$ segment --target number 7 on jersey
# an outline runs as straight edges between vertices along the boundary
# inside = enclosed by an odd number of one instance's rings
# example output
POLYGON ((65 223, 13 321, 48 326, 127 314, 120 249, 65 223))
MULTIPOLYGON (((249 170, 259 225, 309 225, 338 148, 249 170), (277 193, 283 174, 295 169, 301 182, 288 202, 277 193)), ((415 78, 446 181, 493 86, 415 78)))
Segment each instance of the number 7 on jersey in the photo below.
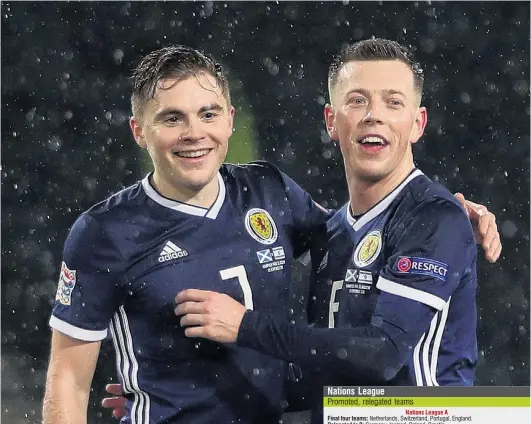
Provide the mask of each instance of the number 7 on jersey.
POLYGON ((237 278, 243 292, 244 301, 244 305, 248 310, 253 310, 253 303, 252 292, 245 268, 243 265, 242 265, 231 268, 222 270, 221 269, 220 273, 222 280, 226 280, 232 278, 237 278))

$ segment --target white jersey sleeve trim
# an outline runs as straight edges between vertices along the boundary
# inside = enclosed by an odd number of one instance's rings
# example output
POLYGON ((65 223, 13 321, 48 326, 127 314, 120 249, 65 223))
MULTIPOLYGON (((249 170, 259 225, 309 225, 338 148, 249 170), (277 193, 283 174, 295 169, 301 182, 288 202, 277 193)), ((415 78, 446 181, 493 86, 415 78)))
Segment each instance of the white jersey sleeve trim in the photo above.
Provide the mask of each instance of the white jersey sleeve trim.
POLYGON ((100 341, 106 338, 107 334, 107 329, 99 331, 82 329, 78 327, 72 325, 52 315, 49 322, 50 327, 73 338, 84 341, 100 341))
POLYGON ((442 299, 429 293, 416 289, 385 279, 380 276, 376 286, 379 290, 413 300, 426 304, 440 311, 444 309, 447 303, 442 299))

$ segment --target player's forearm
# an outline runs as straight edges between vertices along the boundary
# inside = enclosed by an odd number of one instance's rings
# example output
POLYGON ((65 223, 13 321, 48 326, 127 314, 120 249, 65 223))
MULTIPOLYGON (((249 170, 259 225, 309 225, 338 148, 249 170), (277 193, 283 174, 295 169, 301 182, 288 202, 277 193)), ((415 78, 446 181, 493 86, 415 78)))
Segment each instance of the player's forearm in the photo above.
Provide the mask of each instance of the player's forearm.
POLYGON ((254 311, 247 311, 241 324, 237 342, 241 346, 251 348, 286 361, 291 361, 299 364, 305 369, 317 369, 323 374, 343 379, 363 381, 374 384, 382 383, 391 379, 402 365, 402 354, 389 337, 379 329, 374 327, 341 328, 331 329, 309 327, 304 325, 294 325, 270 315, 262 315, 254 311))
POLYGON ((88 393, 75 389, 73 382, 62 379, 48 379, 43 405, 43 424, 87 424, 88 393))
POLYGON ((64 424, 87 424, 87 418, 86 407, 84 408, 77 402, 68 399, 71 394, 65 392, 64 394, 52 393, 45 397, 43 407, 43 424, 55 424, 59 423, 64 424))
POLYGON ((52 344, 47 375, 45 398, 43 404, 43 424, 87 424, 87 411, 90 388, 96 365, 101 342, 88 342, 76 339, 54 329, 52 335, 52 344))
POLYGON ((58 423, 65 424, 87 424, 86 414, 81 415, 77 409, 68 407, 63 400, 57 399, 51 399, 49 398, 45 400, 43 415, 43 424, 54 424, 58 423))

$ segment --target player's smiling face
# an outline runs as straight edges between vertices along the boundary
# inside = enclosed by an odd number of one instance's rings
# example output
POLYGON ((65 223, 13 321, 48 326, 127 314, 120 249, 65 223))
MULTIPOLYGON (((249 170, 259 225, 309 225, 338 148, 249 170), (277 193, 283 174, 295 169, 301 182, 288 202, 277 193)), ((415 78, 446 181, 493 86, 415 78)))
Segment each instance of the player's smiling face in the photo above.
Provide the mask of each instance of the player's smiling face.
POLYGON ((373 61, 353 61, 344 65, 339 72, 337 83, 332 89, 332 105, 326 105, 325 116, 328 130, 332 139, 339 141, 347 173, 363 180, 378 181, 390 175, 407 175, 413 166, 412 143, 416 143, 423 133, 427 117, 425 108, 419 106, 419 95, 414 86, 413 73, 406 64, 398 60, 375 60, 373 61))
POLYGON ((137 142, 143 147, 147 148, 154 164, 155 172, 154 178, 162 194, 179 200, 195 194, 208 187, 218 186, 216 175, 226 157, 233 124, 234 108, 229 105, 214 77, 206 73, 201 73, 194 76, 179 80, 169 78, 160 81, 153 99, 144 106, 139 130, 133 129, 137 142))

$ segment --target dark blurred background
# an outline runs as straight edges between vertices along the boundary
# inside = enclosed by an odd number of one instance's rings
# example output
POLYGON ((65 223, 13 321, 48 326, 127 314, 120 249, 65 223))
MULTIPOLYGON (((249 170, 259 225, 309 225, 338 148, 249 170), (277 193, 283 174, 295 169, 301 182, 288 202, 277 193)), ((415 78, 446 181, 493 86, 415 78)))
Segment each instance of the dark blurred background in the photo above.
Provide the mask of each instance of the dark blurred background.
MULTIPOLYGON (((50 337, 48 321, 55 293, 64 238, 78 214, 115 191, 136 182, 149 169, 128 128, 131 68, 150 50, 176 42, 199 47, 221 59, 229 72, 237 111, 236 124, 229 160, 235 162, 261 158, 272 161, 292 176, 320 202, 329 207, 340 206, 347 198, 340 152, 325 134, 322 109, 327 99, 326 79, 328 63, 341 44, 373 36, 391 38, 414 47, 426 73, 425 100, 430 115, 426 135, 416 149, 417 164, 428 175, 495 212, 504 247, 502 258, 494 266, 479 256, 479 363, 477 385, 529 385, 529 285, 529 113, 529 2, 343 2, 281 2, 105 3, 2 2, 2 108, 1 119, 2 143, 2 421, 12 424, 39 422, 50 337)), ((105 347, 95 379, 89 423, 116 423, 98 406, 105 381, 115 377, 112 353, 105 347)), ((295 291, 304 294, 303 273, 294 282, 295 291)), ((286 422, 303 422, 301 416, 291 416, 286 422)))

